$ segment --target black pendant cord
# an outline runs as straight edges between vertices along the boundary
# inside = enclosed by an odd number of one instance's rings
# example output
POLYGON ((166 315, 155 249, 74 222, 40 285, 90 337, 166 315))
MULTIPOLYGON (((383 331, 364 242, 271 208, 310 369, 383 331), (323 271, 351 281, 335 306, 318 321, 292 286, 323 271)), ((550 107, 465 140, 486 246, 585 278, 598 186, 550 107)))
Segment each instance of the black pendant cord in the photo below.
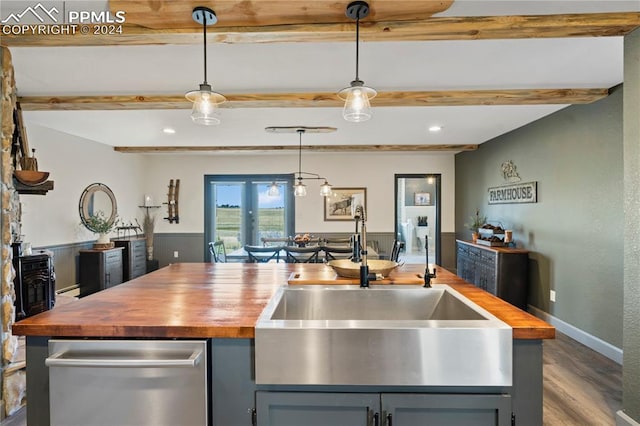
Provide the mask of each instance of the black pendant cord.
POLYGON ((298 131, 299 135, 299 171, 298 176, 300 180, 302 178, 301 165, 301 160, 302 142, 302 135, 303 131, 300 130, 298 131))
POLYGON ((204 44, 203 42, 204 50, 204 84, 208 84, 207 81, 207 48, 206 44, 207 40, 206 32, 207 22, 206 13, 207 12, 203 11, 203 26, 204 44))
POLYGON ((359 23, 360 19, 359 16, 356 20, 356 75, 355 80, 358 81, 359 79, 359 23))

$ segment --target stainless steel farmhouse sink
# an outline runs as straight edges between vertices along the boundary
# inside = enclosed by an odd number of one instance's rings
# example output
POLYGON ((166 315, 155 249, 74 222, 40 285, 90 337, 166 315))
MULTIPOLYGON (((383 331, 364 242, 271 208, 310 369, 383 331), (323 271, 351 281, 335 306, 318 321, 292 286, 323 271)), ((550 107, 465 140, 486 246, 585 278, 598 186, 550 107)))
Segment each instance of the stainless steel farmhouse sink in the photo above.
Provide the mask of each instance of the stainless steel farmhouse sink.
POLYGON ((341 285, 326 286, 314 285, 281 286, 261 314, 256 325, 255 340, 256 384, 321 385, 457 386, 510 386, 512 379, 512 333, 510 327, 447 285, 438 284, 430 288, 411 286, 372 286, 368 289, 341 285))

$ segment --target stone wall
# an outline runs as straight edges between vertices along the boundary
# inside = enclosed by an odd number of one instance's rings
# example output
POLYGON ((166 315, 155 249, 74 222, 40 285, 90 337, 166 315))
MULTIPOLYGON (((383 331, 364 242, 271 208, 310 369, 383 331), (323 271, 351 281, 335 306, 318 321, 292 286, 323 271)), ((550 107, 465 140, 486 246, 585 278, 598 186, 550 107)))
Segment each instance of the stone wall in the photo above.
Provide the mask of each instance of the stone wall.
POLYGON ((0 243, 1 259, 0 270, 1 276, 0 311, 2 323, 1 337, 2 353, 0 368, 2 383, 2 400, 5 409, 0 416, 10 415, 19 409, 23 404, 26 386, 24 371, 15 363, 18 351, 18 340, 11 331, 15 316, 14 300, 15 296, 13 281, 15 273, 12 264, 12 255, 11 244, 14 234, 19 233, 19 197, 13 186, 13 175, 14 167, 11 152, 13 131, 14 133, 13 113, 16 103, 15 83, 10 51, 2 46, 0 51, 1 71, 1 92, 0 105, 1 109, 0 152, 1 171, 0 180, 0 243))

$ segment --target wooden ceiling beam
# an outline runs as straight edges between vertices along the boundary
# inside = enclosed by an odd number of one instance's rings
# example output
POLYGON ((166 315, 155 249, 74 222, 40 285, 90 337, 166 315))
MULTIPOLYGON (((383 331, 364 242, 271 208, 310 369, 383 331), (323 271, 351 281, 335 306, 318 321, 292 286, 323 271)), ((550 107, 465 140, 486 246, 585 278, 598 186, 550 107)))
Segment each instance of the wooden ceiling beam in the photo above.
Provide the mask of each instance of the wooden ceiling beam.
MULTIPOLYGON (((301 150, 312 152, 427 152, 468 151, 477 150, 478 144, 472 144, 458 145, 452 144, 430 145, 421 144, 419 145, 303 145, 301 150)), ((261 151, 266 152, 298 152, 299 145, 257 146, 253 146, 136 146, 118 146, 114 147, 114 151, 125 153, 168 153, 189 152, 236 153, 261 151)))
MULTIPOLYGON (((360 35, 361 41, 411 41, 546 38, 608 36, 622 36, 640 26, 640 12, 617 12, 613 13, 463 17, 439 17, 408 21, 361 21, 360 35)), ((138 26, 122 24, 121 34, 93 34, 94 30, 100 30, 109 26, 78 25, 70 34, 49 34, 45 25, 40 27, 44 30, 24 31, 18 26, 5 25, 0 28, 1 44, 10 47, 146 45, 179 44, 198 44, 202 42, 202 34, 199 28, 179 28, 151 29, 138 26)), ((353 23, 304 23, 260 26, 238 26, 232 27, 214 26, 207 30, 209 42, 220 43, 334 42, 352 42, 354 35, 353 23)))
MULTIPOLYGON (((586 89, 574 88, 564 89, 525 89, 441 91, 409 91, 381 92, 372 101, 372 106, 377 107, 459 106, 474 105, 522 105, 545 104, 581 104, 590 103, 608 96, 608 88, 592 88, 586 89)), ((144 110, 167 109, 190 109, 193 105, 182 95, 114 95, 112 96, 25 96, 18 99, 23 110, 31 111, 52 110, 144 110)), ((226 94, 228 101, 220 106, 224 108, 295 108, 318 107, 342 107, 344 102, 339 99, 335 93, 327 92, 310 93, 233 94, 226 94)))

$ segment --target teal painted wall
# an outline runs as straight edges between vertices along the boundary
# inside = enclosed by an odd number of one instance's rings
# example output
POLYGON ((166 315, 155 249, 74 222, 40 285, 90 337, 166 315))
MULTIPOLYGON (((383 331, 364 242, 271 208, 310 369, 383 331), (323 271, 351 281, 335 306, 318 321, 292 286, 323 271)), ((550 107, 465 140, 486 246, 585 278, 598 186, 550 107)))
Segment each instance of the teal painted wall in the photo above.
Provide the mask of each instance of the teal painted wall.
POLYGON ((500 222, 508 229, 512 229, 518 246, 530 250, 530 279, 529 304, 617 347, 622 347, 623 266, 623 134, 622 113, 623 91, 620 86, 609 97, 592 104, 571 106, 481 145, 477 151, 457 154, 455 159, 456 177, 456 235, 469 240, 470 235, 464 226, 477 207, 492 222, 500 222), (488 205, 487 187, 507 184, 502 175, 501 164, 509 160, 513 161, 523 182, 538 181, 538 203, 488 205), (556 290, 556 303, 549 302, 550 289, 556 290))

